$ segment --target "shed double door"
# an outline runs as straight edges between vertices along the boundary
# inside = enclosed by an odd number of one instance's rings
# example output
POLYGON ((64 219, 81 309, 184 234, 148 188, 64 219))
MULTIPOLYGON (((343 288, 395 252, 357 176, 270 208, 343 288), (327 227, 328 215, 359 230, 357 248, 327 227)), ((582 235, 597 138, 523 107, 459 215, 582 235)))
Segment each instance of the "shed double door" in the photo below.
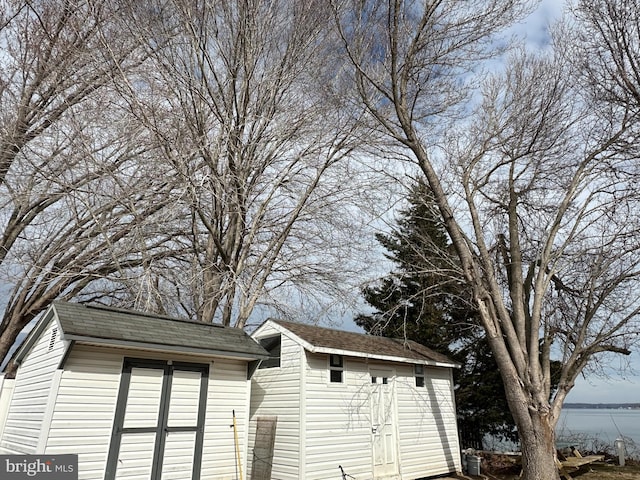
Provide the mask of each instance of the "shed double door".
POLYGON ((201 461, 209 366, 204 364, 178 363, 132 359, 127 358, 124 363, 105 476, 106 480, 196 480, 200 478, 201 461))

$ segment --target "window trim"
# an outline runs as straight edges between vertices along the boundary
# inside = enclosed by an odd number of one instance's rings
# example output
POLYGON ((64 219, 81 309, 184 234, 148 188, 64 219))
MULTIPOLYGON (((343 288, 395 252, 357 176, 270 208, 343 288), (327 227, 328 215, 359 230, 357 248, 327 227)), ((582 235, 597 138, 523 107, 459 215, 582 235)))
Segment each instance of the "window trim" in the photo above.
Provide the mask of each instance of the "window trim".
POLYGON ((425 369, 424 365, 420 364, 414 364, 414 372, 415 384, 416 388, 424 388, 426 385, 426 380, 425 369))
POLYGON ((328 362, 328 384, 345 384, 345 369, 344 365, 345 363, 343 355, 333 354, 329 354, 327 362, 328 362), (339 381, 333 379, 334 372, 338 372, 340 379, 339 381), (335 358, 337 361, 333 362, 335 358))
POLYGON ((260 362, 258 369, 266 369, 280 368, 282 361, 282 336, 279 332, 278 334, 266 336, 258 339, 258 343, 270 354, 270 357, 260 362), (273 355, 273 351, 277 351, 278 355, 273 355))

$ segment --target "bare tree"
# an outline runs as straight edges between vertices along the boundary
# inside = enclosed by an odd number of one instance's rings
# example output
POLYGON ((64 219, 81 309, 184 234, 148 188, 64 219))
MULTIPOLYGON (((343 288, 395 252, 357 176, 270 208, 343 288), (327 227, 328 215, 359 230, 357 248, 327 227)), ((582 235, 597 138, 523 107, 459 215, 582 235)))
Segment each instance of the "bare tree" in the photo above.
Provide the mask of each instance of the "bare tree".
POLYGON ((152 77, 130 82, 131 94, 136 97, 138 116, 163 144, 162 157, 181 184, 183 215, 172 219, 182 227, 181 242, 192 250, 171 271, 159 272, 162 280, 158 282, 169 309, 176 307, 194 319, 243 327, 257 306, 272 309, 294 305, 300 295, 327 299, 341 295, 340 285, 351 272, 347 250, 357 244, 360 212, 353 199, 361 191, 368 193, 361 180, 352 174, 354 160, 349 156, 368 133, 361 121, 362 107, 342 104, 340 75, 336 76, 331 56, 336 41, 331 36, 331 22, 319 2, 299 1, 225 0, 213 2, 173 0, 160 6, 146 6, 162 13, 150 21, 144 11, 133 12, 137 30, 148 45, 163 44, 152 54, 152 77))
MULTIPOLYGON (((502 375, 508 402, 522 441, 524 478, 531 479, 556 479, 554 429, 564 400, 579 373, 609 353, 626 353, 637 338, 640 303, 636 294, 640 262, 635 168, 628 146, 636 143, 634 110, 626 77, 616 68, 621 101, 616 104, 589 96, 572 59, 583 48, 562 42, 549 56, 514 53, 502 73, 489 77, 482 90, 482 102, 455 131, 443 132, 437 126, 460 105, 464 75, 489 53, 484 49, 492 34, 513 20, 518 5, 514 2, 410 2, 392 1, 384 4, 364 3, 333 4, 347 57, 354 68, 354 81, 359 97, 383 130, 408 152, 428 181, 461 264, 462 273, 472 291, 481 322, 502 375), (551 392, 550 360, 557 355, 564 362, 557 391, 551 392)), ((600 2, 607 26, 614 12, 628 16, 633 8, 619 8, 611 2, 600 2)), ((598 85, 612 87, 613 75, 597 70, 590 77, 601 75, 598 85)), ((636 34, 624 65, 639 55, 636 34)))
MULTIPOLYGON (((0 330, 0 358, 4 357, 25 325, 57 297, 70 298, 86 292, 90 283, 110 278, 122 282, 130 281, 131 271, 167 253, 159 250, 169 239, 154 227, 153 220, 171 199, 167 194, 166 181, 151 176, 159 170, 145 167, 151 148, 143 130, 133 125, 122 102, 118 103, 113 82, 115 75, 134 68, 143 60, 142 52, 115 21, 117 4, 107 1, 81 1, 21 2, 3 1, 4 9, 0 31, 3 52, 0 59, 0 169, 0 281, 7 292, 0 330)), ((112 284, 110 294, 122 293, 112 284)))

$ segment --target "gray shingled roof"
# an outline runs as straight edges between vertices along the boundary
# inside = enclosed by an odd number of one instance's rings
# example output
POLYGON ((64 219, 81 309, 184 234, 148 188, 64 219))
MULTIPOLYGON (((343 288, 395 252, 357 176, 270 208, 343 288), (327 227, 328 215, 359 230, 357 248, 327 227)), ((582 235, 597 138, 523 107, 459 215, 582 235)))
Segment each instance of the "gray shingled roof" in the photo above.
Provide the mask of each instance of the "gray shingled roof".
POLYGON ((275 323, 285 328, 301 339, 315 347, 354 352, 376 356, 403 358, 410 361, 414 360, 418 362, 434 362, 452 365, 458 365, 453 360, 414 341, 402 339, 398 339, 339 330, 292 322, 277 320, 271 320, 275 323))
POLYGON ((268 358, 268 353, 241 329, 225 327, 186 320, 132 311, 65 302, 54 302, 53 307, 61 327, 63 338, 89 342, 128 345, 126 344, 171 347, 195 352, 223 354, 254 358, 268 358))

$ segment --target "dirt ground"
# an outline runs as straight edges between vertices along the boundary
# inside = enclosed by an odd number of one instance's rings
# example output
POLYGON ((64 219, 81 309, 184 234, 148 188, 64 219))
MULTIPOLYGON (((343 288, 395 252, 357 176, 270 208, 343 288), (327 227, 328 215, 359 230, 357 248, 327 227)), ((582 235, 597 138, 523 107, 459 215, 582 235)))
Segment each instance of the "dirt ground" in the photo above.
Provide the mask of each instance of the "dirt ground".
MULTIPOLYGON (((611 465, 601 464, 588 467, 584 467, 580 470, 571 474, 572 478, 576 480, 640 480, 640 466, 630 466, 620 467, 611 465)), ((474 479, 505 480, 520 480, 518 474, 497 474, 483 473, 481 477, 469 477, 474 479)))
MULTIPOLYGON (((576 480, 640 480, 640 462, 631 460, 623 467, 618 466, 611 458, 607 462, 595 463, 583 467, 579 470, 571 473, 571 477, 576 480)), ((498 458, 491 461, 483 460, 481 467, 482 476, 478 477, 467 477, 475 479, 504 480, 519 480, 520 467, 514 463, 512 459, 502 459, 498 458)))

